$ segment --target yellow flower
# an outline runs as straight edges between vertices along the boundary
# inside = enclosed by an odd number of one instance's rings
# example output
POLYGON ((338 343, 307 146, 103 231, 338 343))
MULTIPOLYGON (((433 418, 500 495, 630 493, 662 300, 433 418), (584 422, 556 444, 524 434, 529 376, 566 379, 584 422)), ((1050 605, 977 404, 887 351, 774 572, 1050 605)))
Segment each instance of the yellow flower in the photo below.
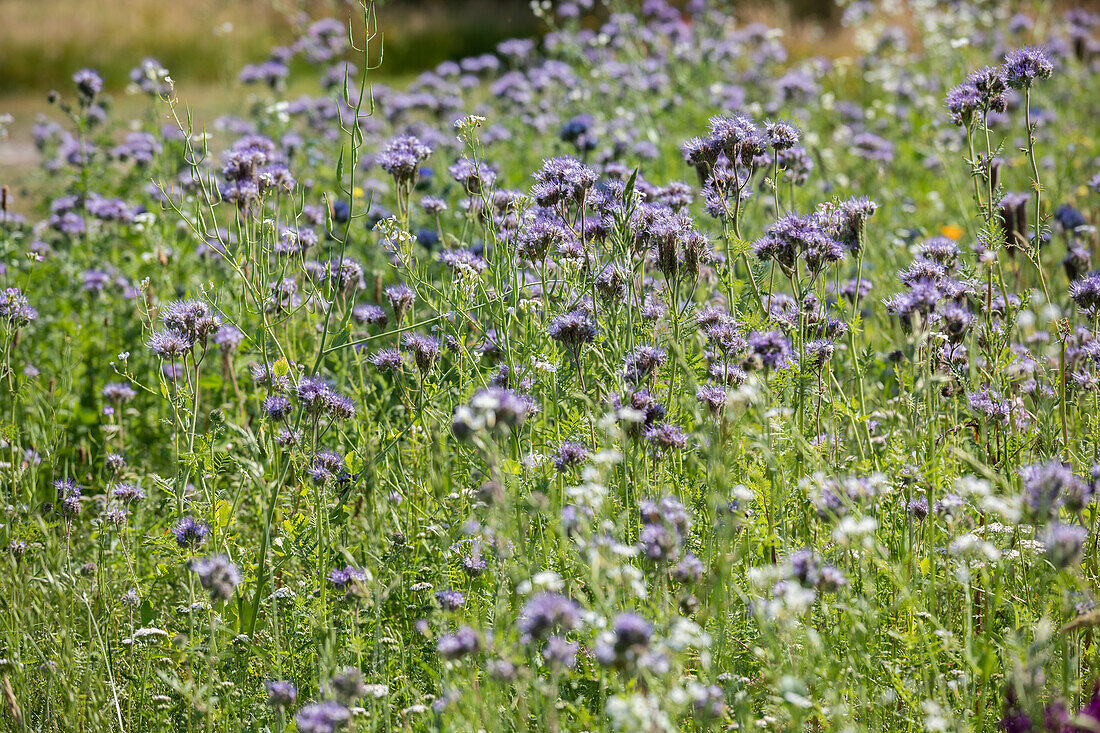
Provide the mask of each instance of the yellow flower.
POLYGON ((945 225, 940 230, 942 235, 955 241, 957 241, 962 237, 964 230, 960 227, 953 224, 945 225))

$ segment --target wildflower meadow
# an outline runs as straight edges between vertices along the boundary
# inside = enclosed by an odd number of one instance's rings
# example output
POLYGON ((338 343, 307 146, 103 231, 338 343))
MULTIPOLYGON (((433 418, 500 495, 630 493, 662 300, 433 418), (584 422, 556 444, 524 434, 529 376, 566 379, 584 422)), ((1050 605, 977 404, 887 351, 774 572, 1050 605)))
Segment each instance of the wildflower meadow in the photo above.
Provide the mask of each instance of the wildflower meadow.
POLYGON ((368 0, 298 20, 295 40, 240 68, 224 115, 197 119, 186 78, 141 57, 124 85, 77 67, 33 128, 40 170, 0 200, 0 729, 13 731, 855 731, 988 731, 1072 733, 1100 730, 1100 526, 1100 251, 1100 14, 1085 6, 987 0, 846 1, 815 34, 749 21, 720 0, 538 0, 530 6, 540 34, 501 42, 492 53, 447 61, 404 81, 386 76, 385 4, 368 0))

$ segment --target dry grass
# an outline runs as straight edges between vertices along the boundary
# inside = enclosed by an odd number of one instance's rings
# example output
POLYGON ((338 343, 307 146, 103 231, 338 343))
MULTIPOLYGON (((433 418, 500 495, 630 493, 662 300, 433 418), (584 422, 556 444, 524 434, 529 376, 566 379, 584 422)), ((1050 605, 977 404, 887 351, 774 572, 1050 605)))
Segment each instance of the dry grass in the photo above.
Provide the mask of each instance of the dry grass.
MULTIPOLYGON (((154 56, 178 78, 208 83, 234 78, 242 64, 264 59, 272 46, 293 41, 295 20, 304 17, 346 17, 358 7, 345 3, 298 0, 72 0, 2 0, 0 8, 0 96, 63 86, 74 71, 83 66, 96 66, 111 88, 124 86, 129 69, 145 56, 154 56)), ((392 71, 423 68, 446 58, 485 51, 507 36, 534 32, 534 20, 526 3, 513 0, 431 0, 427 2, 400 1, 380 3, 379 18, 386 36, 387 68, 392 71)))
POLYGON ((170 69, 186 71, 188 76, 210 82, 232 74, 243 61, 263 56, 272 43, 289 34, 285 23, 266 1, 240 0, 228 3, 215 0, 115 0, 109 3, 80 0, 6 0, 0 7, 0 46, 6 50, 0 57, 0 75, 5 95, 30 89, 41 90, 61 85, 76 69, 86 65, 98 68, 112 87, 124 84, 129 69, 146 56, 155 56, 170 69))

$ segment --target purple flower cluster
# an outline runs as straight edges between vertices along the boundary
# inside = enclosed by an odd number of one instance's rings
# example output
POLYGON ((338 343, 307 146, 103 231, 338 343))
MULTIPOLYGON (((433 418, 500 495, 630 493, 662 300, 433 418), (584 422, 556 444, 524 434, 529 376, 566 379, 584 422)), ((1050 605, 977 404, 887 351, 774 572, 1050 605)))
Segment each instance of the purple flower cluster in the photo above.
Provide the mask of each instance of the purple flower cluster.
POLYGON ((647 559, 660 565, 667 565, 679 559, 691 527, 691 518, 683 504, 673 497, 664 497, 658 501, 644 500, 639 503, 639 512, 641 523, 639 534, 639 542, 640 548, 647 559))

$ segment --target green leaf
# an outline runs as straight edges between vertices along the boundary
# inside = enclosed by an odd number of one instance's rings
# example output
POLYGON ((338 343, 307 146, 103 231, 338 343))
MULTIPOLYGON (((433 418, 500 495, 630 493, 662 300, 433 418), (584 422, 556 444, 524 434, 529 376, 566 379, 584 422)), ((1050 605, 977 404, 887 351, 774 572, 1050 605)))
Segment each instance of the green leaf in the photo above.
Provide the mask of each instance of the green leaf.
POLYGON ((346 454, 344 458, 345 467, 349 474, 356 474, 362 469, 362 463, 359 459, 357 454, 354 450, 346 454))
POLYGON ((635 167, 624 189, 623 200, 624 204, 629 205, 633 198, 633 194, 635 187, 639 169, 635 167))
POLYGON ((223 530, 229 525, 231 517, 231 507, 230 503, 224 500, 218 500, 215 505, 215 514, 217 526, 219 529, 223 530))

